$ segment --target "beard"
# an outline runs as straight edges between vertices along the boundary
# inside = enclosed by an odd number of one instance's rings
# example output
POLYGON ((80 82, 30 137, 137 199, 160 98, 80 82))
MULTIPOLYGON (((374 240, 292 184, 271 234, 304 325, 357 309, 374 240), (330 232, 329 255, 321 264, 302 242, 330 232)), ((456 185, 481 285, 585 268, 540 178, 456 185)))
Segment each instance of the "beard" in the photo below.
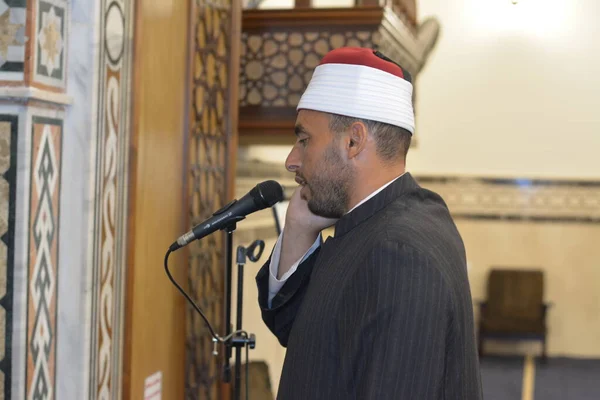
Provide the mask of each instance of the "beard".
POLYGON ((311 194, 310 198, 307 202, 308 207, 311 212, 316 215, 327 218, 340 218, 346 213, 349 200, 349 188, 354 172, 350 165, 344 165, 344 161, 336 148, 332 145, 326 150, 320 163, 321 170, 313 176, 310 183, 306 183, 311 194))

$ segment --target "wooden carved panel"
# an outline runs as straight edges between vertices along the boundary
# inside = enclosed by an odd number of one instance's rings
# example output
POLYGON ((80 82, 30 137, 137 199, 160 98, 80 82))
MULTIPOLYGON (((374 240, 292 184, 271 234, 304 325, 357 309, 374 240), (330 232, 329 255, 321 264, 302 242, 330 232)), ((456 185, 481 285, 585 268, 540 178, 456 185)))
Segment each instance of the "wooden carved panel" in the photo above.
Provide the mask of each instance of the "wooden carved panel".
POLYGON ((345 30, 341 31, 316 31, 276 32, 270 31, 252 34, 244 32, 242 36, 242 64, 243 68, 240 79, 240 106, 255 106, 260 105, 264 107, 280 106, 295 107, 309 82, 314 69, 318 64, 323 56, 332 49, 345 46, 372 47, 377 43, 379 35, 375 30, 345 30))
POLYGON ((240 80, 240 135, 288 134, 292 131, 295 118, 295 109, 303 92, 310 80, 314 69, 328 51, 341 47, 365 47, 379 50, 409 71, 416 86, 416 79, 437 39, 439 28, 437 21, 430 19, 417 26, 411 19, 406 7, 413 2, 385 1, 386 6, 365 4, 352 8, 321 9, 300 8, 285 10, 245 10, 242 22, 241 75, 240 80))
MULTIPOLYGON (((193 226, 210 217, 212 213, 231 200, 234 165, 234 153, 236 148, 238 67, 231 67, 239 63, 239 48, 240 4, 232 0, 209 1, 205 0, 194 0, 192 7, 192 30, 193 45, 191 53, 191 104, 189 142, 189 204, 190 222, 193 226)), ((203 311, 216 332, 221 335, 225 332, 224 319, 224 287, 225 241, 221 231, 189 245, 189 260, 188 285, 190 295, 203 311)), ((190 305, 187 312, 186 381, 186 399, 217 399, 219 392, 219 383, 222 377, 222 358, 214 357, 212 338, 202 318, 190 305)))

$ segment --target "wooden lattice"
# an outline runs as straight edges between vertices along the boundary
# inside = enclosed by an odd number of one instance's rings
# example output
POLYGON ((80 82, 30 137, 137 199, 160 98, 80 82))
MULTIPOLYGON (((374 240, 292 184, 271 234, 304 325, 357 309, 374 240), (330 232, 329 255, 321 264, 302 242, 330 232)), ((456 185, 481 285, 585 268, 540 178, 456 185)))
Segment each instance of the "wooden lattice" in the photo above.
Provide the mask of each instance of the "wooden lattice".
MULTIPOLYGON (((232 19, 237 17, 234 0, 194 0, 192 10, 192 33, 193 45, 191 63, 191 117, 189 144, 189 154, 190 222, 193 226, 210 217, 212 213, 228 202, 227 197, 231 190, 230 186, 229 150, 235 135, 230 125, 231 109, 229 102, 232 87, 237 91, 237 74, 232 81, 230 70, 230 58, 239 56, 230 49, 234 40, 239 40, 239 33, 232 32, 232 19)), ((188 287, 190 295, 205 313, 213 328, 221 336, 224 332, 224 284, 225 242, 221 231, 190 244, 188 287)), ((212 353, 213 348, 212 337, 202 319, 190 305, 187 316, 186 377, 186 399, 217 399, 222 375, 222 358, 216 358, 212 353)))
MULTIPOLYGON (((356 0, 357 7, 343 8, 309 8, 306 1, 304 6, 291 9, 271 10, 245 10, 242 18, 241 64, 239 92, 240 104, 239 132, 241 136, 289 135, 293 131, 296 115, 296 107, 311 78, 315 68, 326 53, 338 47, 362 47, 376 49, 401 65, 413 77, 413 103, 416 95, 416 79, 437 39, 440 24, 434 19, 429 19, 418 25, 414 18, 415 0, 356 0)), ((414 137, 411 144, 417 143, 414 137)))
POLYGON ((274 106, 293 107, 297 105, 301 95, 308 84, 314 69, 324 55, 332 49, 345 46, 367 47, 373 48, 379 37, 379 33, 375 30, 318 31, 276 32, 246 32, 242 34, 241 62, 242 68, 240 79, 240 106, 255 106, 270 107, 274 106))

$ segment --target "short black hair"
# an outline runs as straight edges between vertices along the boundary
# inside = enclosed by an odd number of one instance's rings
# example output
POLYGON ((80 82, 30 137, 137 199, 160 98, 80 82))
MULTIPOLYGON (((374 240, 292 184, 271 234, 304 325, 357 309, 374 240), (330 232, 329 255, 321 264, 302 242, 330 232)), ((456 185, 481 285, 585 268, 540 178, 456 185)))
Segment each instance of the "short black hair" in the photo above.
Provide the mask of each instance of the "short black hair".
POLYGON ((330 114, 329 129, 335 133, 340 133, 347 130, 355 122, 363 122, 371 135, 375 138, 376 144, 376 150, 381 159, 387 162, 402 160, 406 160, 407 153, 411 143, 412 135, 408 130, 397 126, 381 122, 345 116, 337 114, 330 114))

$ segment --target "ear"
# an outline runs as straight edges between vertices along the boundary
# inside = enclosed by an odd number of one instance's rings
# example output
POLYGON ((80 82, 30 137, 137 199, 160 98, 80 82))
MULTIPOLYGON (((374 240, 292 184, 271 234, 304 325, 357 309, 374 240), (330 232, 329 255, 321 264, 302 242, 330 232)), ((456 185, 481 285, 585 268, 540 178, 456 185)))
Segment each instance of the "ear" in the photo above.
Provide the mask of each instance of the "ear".
POLYGON ((346 146, 347 146, 348 158, 351 159, 357 156, 366 148, 368 139, 368 131, 366 126, 363 122, 357 121, 352 124, 349 130, 346 146))

